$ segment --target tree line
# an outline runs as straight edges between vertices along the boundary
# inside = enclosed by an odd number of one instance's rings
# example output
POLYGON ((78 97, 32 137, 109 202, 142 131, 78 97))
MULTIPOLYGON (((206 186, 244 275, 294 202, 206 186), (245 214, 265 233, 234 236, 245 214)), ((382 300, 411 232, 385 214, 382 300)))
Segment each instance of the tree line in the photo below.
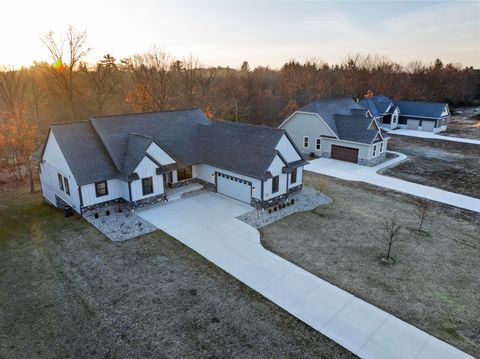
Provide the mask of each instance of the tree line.
POLYGON ((210 118, 276 126, 289 114, 313 99, 341 97, 363 98, 366 93, 382 94, 396 98, 431 101, 445 101, 453 105, 478 104, 480 97, 480 70, 451 63, 444 64, 438 58, 429 65, 416 61, 404 66, 377 55, 350 55, 341 64, 329 64, 316 58, 302 62, 291 60, 278 69, 260 66, 252 69, 246 60, 237 68, 204 66, 193 56, 177 59, 158 47, 119 60, 109 53, 93 65, 85 60, 90 51, 86 32, 69 27, 64 35, 58 38, 51 32, 40 38, 50 55, 50 61, 34 62, 31 66, 18 69, 4 66, 0 68, 0 160, 5 164, 16 165, 24 163, 45 136, 51 123, 85 120, 92 116, 198 107, 210 118))

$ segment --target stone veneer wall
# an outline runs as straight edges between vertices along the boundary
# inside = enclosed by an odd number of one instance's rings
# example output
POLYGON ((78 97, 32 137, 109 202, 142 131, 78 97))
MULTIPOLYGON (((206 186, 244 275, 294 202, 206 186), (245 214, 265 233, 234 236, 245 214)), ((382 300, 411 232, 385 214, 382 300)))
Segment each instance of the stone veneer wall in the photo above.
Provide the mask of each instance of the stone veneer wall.
POLYGON ((374 166, 378 164, 383 161, 386 157, 386 152, 383 152, 377 156, 368 160, 359 158, 359 163, 360 165, 369 166, 374 166))
POLYGON ((300 185, 293 188, 289 188, 288 192, 279 196, 273 198, 266 201, 263 201, 259 199, 253 198, 252 197, 251 204, 252 206, 257 209, 267 208, 278 204, 279 203, 283 202, 288 199, 288 196, 297 193, 301 191, 304 185, 300 185))

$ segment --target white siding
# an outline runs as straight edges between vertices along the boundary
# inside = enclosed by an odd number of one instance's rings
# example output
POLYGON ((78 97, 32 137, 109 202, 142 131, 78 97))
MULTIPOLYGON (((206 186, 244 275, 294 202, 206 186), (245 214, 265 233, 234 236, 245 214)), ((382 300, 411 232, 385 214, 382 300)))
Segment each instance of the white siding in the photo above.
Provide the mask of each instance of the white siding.
POLYGON ((287 185, 287 174, 282 173, 282 168, 286 166, 282 160, 281 160, 279 156, 275 156, 275 157, 270 166, 268 170, 272 173, 272 176, 279 176, 279 191, 272 194, 272 179, 268 179, 264 184, 264 200, 268 200, 283 194, 286 193, 287 185))
POLYGON ((287 162, 292 162, 296 161, 301 160, 301 158, 293 145, 286 135, 283 135, 279 141, 275 149, 280 152, 287 162))
POLYGON ((175 160, 171 157, 156 144, 152 142, 147 149, 147 153, 151 156, 158 162, 163 165, 166 165, 175 163, 175 160))
POLYGON ((134 171, 140 178, 139 180, 132 181, 131 184, 132 201, 135 201, 164 193, 163 179, 163 175, 156 175, 156 171, 157 165, 145 156, 134 171), (141 178, 154 177, 153 178, 153 187, 154 193, 143 196, 142 183, 141 178))
POLYGON ((80 213, 80 202, 78 190, 78 186, 68 165, 52 132, 50 132, 40 166, 40 177, 42 188, 42 192, 45 198, 54 205, 56 205, 55 194, 61 198, 73 208, 80 213), (70 195, 60 189, 58 181, 58 173, 69 180, 70 195))
POLYGON ((93 183, 81 186, 82 197, 83 201, 83 206, 89 206, 100 203, 121 198, 123 198, 128 201, 129 200, 128 183, 118 179, 107 180, 108 195, 97 197, 96 195, 95 184, 93 183))
POLYGON ((303 167, 298 167, 297 170, 297 178, 295 183, 292 183, 290 177, 290 173, 289 176, 289 189, 292 188, 296 187, 302 184, 303 180, 303 167))
POLYGON ((219 172, 242 179, 248 181, 252 182, 252 186, 256 189, 253 191, 252 189, 252 197, 257 199, 261 199, 261 181, 258 179, 243 175, 216 167, 205 164, 200 164, 198 165, 193 165, 192 169, 194 178, 198 178, 210 183, 215 184, 215 177, 211 175, 216 173, 214 172, 219 172))

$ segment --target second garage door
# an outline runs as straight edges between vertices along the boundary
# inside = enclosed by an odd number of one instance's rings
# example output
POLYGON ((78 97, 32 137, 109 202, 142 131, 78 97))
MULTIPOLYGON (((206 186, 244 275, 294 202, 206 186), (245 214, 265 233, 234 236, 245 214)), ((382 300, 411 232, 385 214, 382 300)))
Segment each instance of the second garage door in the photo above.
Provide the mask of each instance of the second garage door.
POLYGON ((228 196, 249 204, 250 204, 251 200, 252 185, 251 182, 243 180, 239 178, 221 173, 217 173, 217 192, 228 196))
POLYGON ((358 158, 359 150, 355 148, 345 147, 344 146, 332 145, 331 148, 331 158, 334 159, 350 162, 354 163, 358 163, 358 158))

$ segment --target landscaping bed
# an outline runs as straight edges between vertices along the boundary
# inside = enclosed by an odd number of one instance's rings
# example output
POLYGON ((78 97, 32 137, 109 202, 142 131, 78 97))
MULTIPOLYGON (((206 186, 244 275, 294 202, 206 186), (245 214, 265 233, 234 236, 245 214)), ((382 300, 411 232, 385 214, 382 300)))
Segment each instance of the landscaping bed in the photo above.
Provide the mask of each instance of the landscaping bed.
POLYGON ((430 236, 421 236, 414 233, 419 221, 414 197, 358 182, 345 181, 305 172, 305 184, 316 188, 332 198, 332 203, 308 212, 294 214, 261 229, 262 244, 268 249, 301 267, 357 296, 366 301, 475 356, 480 357, 480 292, 480 214, 466 211, 432 202, 423 228, 430 236), (392 246, 393 265, 384 264, 379 260, 386 254, 387 246, 382 237, 382 220, 390 218, 396 214, 402 227, 400 240, 392 246))
POLYGON ((63 212, 43 202, 40 194, 30 195, 25 188, 2 192, 0 207, 0 358, 188 358, 316 357, 321 358, 354 358, 353 354, 309 327, 163 232, 157 231, 125 242, 112 242, 79 216, 64 218, 63 212))

